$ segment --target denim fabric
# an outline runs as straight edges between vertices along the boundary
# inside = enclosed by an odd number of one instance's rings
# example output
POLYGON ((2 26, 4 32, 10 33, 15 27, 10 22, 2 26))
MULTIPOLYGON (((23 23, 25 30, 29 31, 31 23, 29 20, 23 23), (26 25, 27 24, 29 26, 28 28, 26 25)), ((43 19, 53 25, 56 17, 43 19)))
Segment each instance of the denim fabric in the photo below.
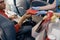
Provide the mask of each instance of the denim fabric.
POLYGON ((26 22, 22 24, 22 27, 17 34, 17 39, 20 40, 36 40, 31 36, 31 32, 32 28, 36 23, 32 21, 26 21, 26 22))
MULTIPOLYGON (((9 20, 1 15, 0 16, 0 27, 3 29, 4 33, 5 36, 7 40, 16 40, 16 33, 14 28, 14 24, 9 20)), ((3 39, 3 38, 2 37, 2 39, 3 39)))
POLYGON ((0 25, 0 40, 7 40, 5 36, 2 28, 1 27, 0 25))

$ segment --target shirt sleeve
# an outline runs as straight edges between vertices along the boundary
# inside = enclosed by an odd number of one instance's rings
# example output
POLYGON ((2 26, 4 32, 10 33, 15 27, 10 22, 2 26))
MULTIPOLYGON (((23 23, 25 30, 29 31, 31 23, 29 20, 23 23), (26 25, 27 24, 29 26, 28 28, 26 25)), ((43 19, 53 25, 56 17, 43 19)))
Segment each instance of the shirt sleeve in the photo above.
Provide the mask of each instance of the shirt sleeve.
POLYGON ((15 26, 14 24, 16 32, 18 32, 20 28, 20 26, 21 25, 17 24, 15 26))

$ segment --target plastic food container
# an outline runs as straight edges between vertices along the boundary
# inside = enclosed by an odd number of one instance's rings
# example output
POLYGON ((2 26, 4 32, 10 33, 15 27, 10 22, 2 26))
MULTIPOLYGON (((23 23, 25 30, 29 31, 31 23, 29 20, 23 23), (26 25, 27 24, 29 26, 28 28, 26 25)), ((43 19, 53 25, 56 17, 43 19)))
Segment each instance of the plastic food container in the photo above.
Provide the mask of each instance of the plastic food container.
POLYGON ((56 36, 52 34, 49 34, 46 40, 56 40, 56 36))

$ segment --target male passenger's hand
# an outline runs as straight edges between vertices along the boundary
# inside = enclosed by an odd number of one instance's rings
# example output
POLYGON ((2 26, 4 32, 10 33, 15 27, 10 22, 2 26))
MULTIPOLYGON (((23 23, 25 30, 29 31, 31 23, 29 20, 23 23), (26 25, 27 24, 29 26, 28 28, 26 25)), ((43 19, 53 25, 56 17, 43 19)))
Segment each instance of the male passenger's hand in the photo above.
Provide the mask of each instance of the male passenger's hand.
POLYGON ((27 10, 26 13, 21 17, 28 18, 32 16, 32 14, 30 12, 31 9, 27 10))

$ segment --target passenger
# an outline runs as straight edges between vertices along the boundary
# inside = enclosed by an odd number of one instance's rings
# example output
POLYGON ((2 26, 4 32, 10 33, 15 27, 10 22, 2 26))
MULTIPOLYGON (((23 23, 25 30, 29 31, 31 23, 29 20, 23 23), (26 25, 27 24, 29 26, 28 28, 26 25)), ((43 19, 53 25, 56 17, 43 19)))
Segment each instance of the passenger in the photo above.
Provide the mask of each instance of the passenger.
MULTIPOLYGON (((8 17, 8 16, 5 12, 6 4, 5 6, 4 0, 0 0, 0 14, 4 16, 9 19, 15 19, 17 17, 14 15, 10 16, 12 17, 8 17)), ((26 12, 19 20, 19 21, 15 26, 16 31, 17 33, 20 28, 22 24, 25 19, 30 17, 32 15, 28 14, 28 12, 26 12)), ((12 14, 13 14, 13 13, 12 12, 12 14)))
POLYGON ((10 0, 12 1, 8 0, 5 0, 7 6, 6 6, 8 11, 9 10, 10 10, 20 15, 21 16, 25 13, 27 8, 26 4, 26 0, 10 0))

